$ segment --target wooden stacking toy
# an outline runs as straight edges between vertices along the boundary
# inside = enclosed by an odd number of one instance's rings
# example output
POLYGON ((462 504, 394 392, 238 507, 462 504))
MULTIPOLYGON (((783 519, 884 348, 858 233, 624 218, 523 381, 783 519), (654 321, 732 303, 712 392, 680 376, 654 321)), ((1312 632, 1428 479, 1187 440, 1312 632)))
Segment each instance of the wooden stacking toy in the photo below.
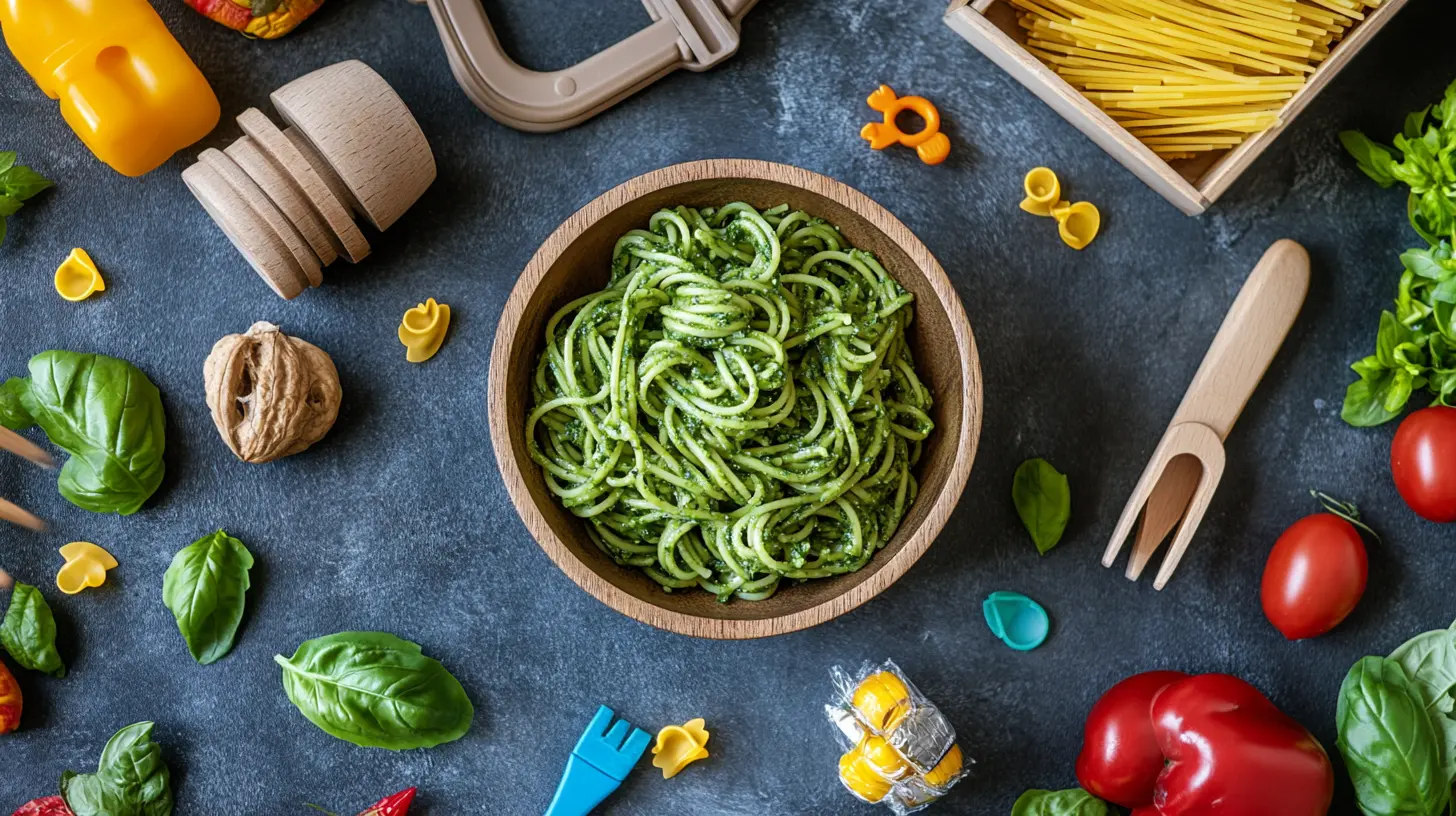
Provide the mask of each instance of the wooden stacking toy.
POLYGON ((288 126, 281 129, 256 107, 246 110, 236 119, 245 134, 224 150, 208 149, 182 174, 184 182, 237 249, 277 294, 288 300, 323 282, 323 270, 340 256, 355 264, 369 254, 369 244, 354 218, 362 215, 376 230, 388 229, 416 202, 437 176, 432 151, 411 112, 384 79, 361 61, 346 61, 314 71, 273 92, 270 100, 288 126))

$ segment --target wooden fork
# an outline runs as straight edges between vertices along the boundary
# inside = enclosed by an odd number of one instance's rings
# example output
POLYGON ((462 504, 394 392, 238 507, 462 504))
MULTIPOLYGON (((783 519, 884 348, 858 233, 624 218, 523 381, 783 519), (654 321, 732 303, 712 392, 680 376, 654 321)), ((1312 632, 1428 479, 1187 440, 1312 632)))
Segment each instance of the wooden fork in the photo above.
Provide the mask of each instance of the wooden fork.
POLYGON ((1154 581, 1155 590, 1164 588, 1187 549, 1213 496, 1226 464, 1223 443, 1294 323, 1308 290, 1310 275, 1309 255, 1303 247, 1288 239, 1276 242, 1266 252, 1238 294, 1163 437, 1154 452, 1120 517, 1101 563, 1111 568, 1140 513, 1141 521, 1126 572, 1127 579, 1137 581, 1151 557, 1181 518, 1182 522, 1154 581))
MULTIPOLYGON (((53 460, 45 451, 15 432, 0 426, 0 449, 7 450, 44 467, 53 469, 55 465, 53 460)), ((0 520, 8 521, 33 530, 40 531, 45 529, 45 522, 17 505, 0 498, 0 520)))

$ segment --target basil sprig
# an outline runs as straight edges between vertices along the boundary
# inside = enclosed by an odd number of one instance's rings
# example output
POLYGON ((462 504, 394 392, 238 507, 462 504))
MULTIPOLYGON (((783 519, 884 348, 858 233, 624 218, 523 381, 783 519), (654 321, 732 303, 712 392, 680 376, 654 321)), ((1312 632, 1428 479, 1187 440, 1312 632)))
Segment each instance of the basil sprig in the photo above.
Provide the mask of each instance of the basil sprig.
POLYGON ((2 245, 7 231, 6 219, 20 210, 23 203, 45 189, 51 187, 52 183, 29 167, 15 164, 18 155, 12 151, 0 151, 0 243, 2 245))
POLYGON ((245 608, 245 595, 250 586, 249 572, 254 564, 254 558, 241 541, 219 530, 200 539, 177 553, 164 575, 163 590, 164 603, 171 611, 194 659, 203 666, 214 662, 231 651, 245 608))
POLYGON ((1456 626, 1450 629, 1424 633, 1406 642, 1389 657, 1368 656, 1355 664, 1342 683, 1337 709, 1337 745, 1345 761, 1361 811, 1369 816, 1441 816, 1451 802, 1453 782, 1456 778, 1456 721, 1449 715, 1456 703, 1451 694, 1456 687, 1456 626))
POLYGON ((1013 482, 1012 496, 1018 515, 1031 536, 1039 552, 1044 555, 1058 544, 1070 517, 1070 492, 1067 478, 1042 458, 1024 461, 1016 470, 1013 482))
POLYGON ((1028 790, 1017 799, 1012 808, 1012 816, 1107 816, 1111 812, 1107 804, 1079 788, 1057 791, 1041 790, 1028 790))
POLYGON ((1434 395, 1436 404, 1450 405, 1456 402, 1456 323, 1452 317, 1456 304, 1456 264, 1450 244, 1444 241, 1430 249, 1412 249, 1400 256, 1405 268, 1400 281, 1394 312, 1382 311, 1375 352, 1351 366, 1360 378, 1348 387, 1341 416, 1349 424, 1362 427, 1378 425, 1398 416, 1415 391, 1425 389, 1434 395))
POLYGON ((38 589, 30 585, 17 582, 12 593, 10 603, 0 628, 0 643, 15 661, 24 668, 47 673, 59 678, 66 676, 66 669, 56 649, 56 627, 52 611, 38 589))
POLYGON ((274 656, 283 671, 283 684, 288 697, 304 716, 330 735, 357 745, 398 750, 433 746, 461 738, 468 730, 473 719, 473 707, 461 684, 438 661, 423 655, 419 645, 384 632, 344 632, 304 642, 292 657, 274 656))
POLYGON ((60 795, 75 816, 170 816, 173 809, 173 798, 170 785, 170 770, 161 755, 160 746, 151 739, 154 722, 140 722, 119 730, 106 745, 94 774, 81 774, 71 771, 63 772, 60 783, 60 795))
POLYGON ((1451 247, 1456 238, 1456 83, 1452 83, 1440 104, 1410 114, 1391 148, 1377 143, 1354 131, 1340 133, 1341 142, 1356 159, 1361 170, 1385 188, 1399 181, 1410 187, 1407 209, 1411 225, 1430 247, 1410 250, 1400 257, 1404 266, 1393 311, 1382 314, 1374 353, 1351 366, 1360 378, 1348 387, 1341 417, 1352 426, 1374 426, 1396 418, 1415 392, 1425 389, 1434 397, 1434 404, 1456 405, 1456 327, 1453 323, 1453 310, 1456 306, 1456 266, 1451 247))

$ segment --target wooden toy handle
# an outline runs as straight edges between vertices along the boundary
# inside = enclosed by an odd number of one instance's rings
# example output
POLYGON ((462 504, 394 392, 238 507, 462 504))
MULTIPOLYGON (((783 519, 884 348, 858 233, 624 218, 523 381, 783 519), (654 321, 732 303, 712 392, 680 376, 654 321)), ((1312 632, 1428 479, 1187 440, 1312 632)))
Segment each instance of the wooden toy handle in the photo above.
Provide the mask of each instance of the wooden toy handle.
POLYGON ((1225 439, 1269 366, 1297 317, 1308 290, 1310 278, 1310 260, 1307 252, 1299 243, 1283 238, 1268 249, 1250 275, 1233 304, 1195 375, 1170 425, 1191 421, 1205 424, 1225 439))

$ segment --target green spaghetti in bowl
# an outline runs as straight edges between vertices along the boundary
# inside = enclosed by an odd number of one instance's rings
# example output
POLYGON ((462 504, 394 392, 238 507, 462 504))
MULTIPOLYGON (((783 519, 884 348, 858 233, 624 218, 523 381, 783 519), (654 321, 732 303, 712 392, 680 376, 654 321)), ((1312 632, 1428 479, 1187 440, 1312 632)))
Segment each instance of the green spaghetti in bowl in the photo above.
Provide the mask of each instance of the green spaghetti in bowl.
POLYGON ((569 302, 546 322, 545 344, 532 381, 534 407, 526 418, 525 439, 551 493, 576 516, 586 519, 591 540, 619 564, 638 567, 667 589, 699 586, 724 600, 768 598, 784 579, 799 581, 858 571, 889 541, 918 493, 913 471, 930 430, 931 393, 917 375, 907 341, 914 300, 869 253, 851 248, 833 225, 783 206, 761 211, 741 202, 718 208, 661 210, 616 242, 608 288, 569 302))

